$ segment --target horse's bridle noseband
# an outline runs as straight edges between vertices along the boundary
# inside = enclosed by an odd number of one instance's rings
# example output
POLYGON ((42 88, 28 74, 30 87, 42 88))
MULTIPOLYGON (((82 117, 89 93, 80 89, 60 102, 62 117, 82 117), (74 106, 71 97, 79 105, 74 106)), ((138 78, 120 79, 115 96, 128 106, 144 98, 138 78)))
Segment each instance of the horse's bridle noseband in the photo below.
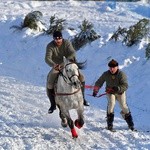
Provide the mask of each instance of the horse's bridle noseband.
POLYGON ((68 72, 67 74, 66 66, 71 65, 69 64, 74 64, 72 62, 67 64, 61 69, 63 69, 64 68, 66 72, 67 76, 66 77, 60 69, 59 71, 60 75, 61 75, 66 83, 70 85, 74 85, 74 84, 71 79, 71 78, 75 76, 79 77, 79 75, 75 74, 69 77, 68 72), (67 77, 69 79, 70 83, 67 82, 67 77))

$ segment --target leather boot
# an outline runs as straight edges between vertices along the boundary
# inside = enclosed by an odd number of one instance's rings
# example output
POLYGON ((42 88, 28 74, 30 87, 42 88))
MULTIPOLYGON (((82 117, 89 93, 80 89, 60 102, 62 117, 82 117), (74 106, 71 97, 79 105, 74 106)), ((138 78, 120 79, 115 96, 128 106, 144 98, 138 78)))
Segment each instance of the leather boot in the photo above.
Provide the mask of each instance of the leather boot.
POLYGON ((114 114, 112 113, 108 114, 107 112, 107 124, 108 130, 113 130, 113 124, 114 118, 114 114))
POLYGON ((54 89, 48 89, 47 87, 47 95, 50 101, 51 106, 48 111, 48 113, 53 113, 53 112, 56 108, 55 98, 54 93, 54 89))
POLYGON ((129 113, 125 115, 125 119, 128 125, 129 129, 131 129, 133 132, 134 128, 134 125, 131 113, 129 113))
POLYGON ((84 104, 83 102, 84 106, 89 106, 89 104, 85 99, 84 90, 85 92, 85 82, 80 83, 83 85, 81 85, 81 89, 83 96, 84 104))

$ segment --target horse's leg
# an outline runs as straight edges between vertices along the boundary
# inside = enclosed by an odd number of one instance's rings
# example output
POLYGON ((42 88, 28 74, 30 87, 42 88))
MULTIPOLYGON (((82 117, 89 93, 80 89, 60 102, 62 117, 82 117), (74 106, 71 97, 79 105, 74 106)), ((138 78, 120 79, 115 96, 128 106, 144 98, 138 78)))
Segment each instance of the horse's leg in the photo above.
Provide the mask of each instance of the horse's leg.
POLYGON ((69 111, 68 109, 65 114, 66 114, 66 116, 68 123, 69 128, 70 127, 72 135, 73 138, 77 138, 78 136, 78 135, 74 127, 74 123, 70 116, 69 111))
POLYGON ((82 126, 83 128, 84 123, 84 119, 83 112, 84 111, 82 107, 80 107, 77 109, 78 119, 75 120, 75 126, 80 129, 82 126))
POLYGON ((66 119, 64 114, 62 112, 59 105, 57 105, 59 109, 59 115, 61 119, 61 123, 62 127, 67 127, 67 119, 66 119))

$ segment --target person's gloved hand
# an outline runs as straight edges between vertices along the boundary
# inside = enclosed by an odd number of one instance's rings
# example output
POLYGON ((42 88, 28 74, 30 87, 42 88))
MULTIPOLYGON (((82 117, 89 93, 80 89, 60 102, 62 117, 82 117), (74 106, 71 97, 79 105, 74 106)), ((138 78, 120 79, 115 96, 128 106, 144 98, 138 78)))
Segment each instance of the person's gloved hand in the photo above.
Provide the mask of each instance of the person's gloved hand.
POLYGON ((94 89, 92 96, 95 97, 97 96, 98 91, 95 91, 94 89))
POLYGON ((114 92, 118 92, 119 91, 119 87, 117 86, 116 86, 112 87, 112 88, 114 92))
POLYGON ((54 67, 55 70, 58 71, 62 68, 61 67, 59 64, 55 64, 54 67))

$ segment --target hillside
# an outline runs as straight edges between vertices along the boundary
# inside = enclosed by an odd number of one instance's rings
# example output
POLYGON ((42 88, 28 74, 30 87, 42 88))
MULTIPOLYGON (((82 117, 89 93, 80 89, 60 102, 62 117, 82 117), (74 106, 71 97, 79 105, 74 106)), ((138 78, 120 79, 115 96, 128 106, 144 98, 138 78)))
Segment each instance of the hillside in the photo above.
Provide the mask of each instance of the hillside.
MULTIPOLYGON (((149 123, 150 117, 149 115, 150 111, 149 91, 150 87, 150 61, 145 60, 145 47, 148 41, 143 39, 140 43, 129 48, 121 43, 121 41, 116 42, 112 41, 108 41, 109 37, 121 26, 127 28, 136 23, 143 18, 150 19, 150 8, 149 4, 140 2, 132 3, 116 3, 115 8, 110 3, 102 2, 82 2, 70 1, 66 2, 60 1, 56 2, 20 1, 0 1, 0 78, 0 150, 60 150, 99 150, 103 149, 120 150, 128 150, 139 149, 146 150, 150 149, 150 127, 149 123), (67 23, 67 27, 63 31, 64 38, 69 39, 80 31, 78 27, 85 18, 93 23, 95 31, 102 36, 101 38, 84 47, 77 52, 77 57, 79 61, 87 60, 87 66, 83 72, 86 78, 86 85, 92 85, 103 72, 108 69, 107 65, 110 59, 114 58, 118 60, 120 69, 127 73, 129 84, 129 88, 127 92, 127 101, 133 116, 134 122, 138 132, 133 132, 128 129, 125 121, 121 118, 119 105, 116 103, 114 127, 118 132, 112 133, 105 129, 106 123, 106 113, 107 101, 105 96, 97 98, 87 95, 92 93, 92 90, 86 88, 86 98, 90 104, 90 107, 86 107, 84 112, 85 118, 85 124, 83 128, 78 130, 79 137, 76 141, 71 138, 71 134, 69 128, 61 128, 60 121, 58 114, 58 108, 52 115, 46 114, 49 107, 49 102, 45 92, 46 76, 50 69, 44 61, 46 45, 53 39, 50 35, 45 35, 40 32, 25 28, 20 31, 10 27, 14 25, 20 25, 26 15, 30 12, 36 10, 43 12, 43 20, 47 28, 49 24, 49 18, 54 14, 60 18, 65 18, 67 23), (68 30, 69 26, 75 28, 75 31, 68 30)), ((71 116, 76 119, 75 110, 71 110, 71 116)), ((100 90, 99 94, 104 93, 104 87, 100 90)))

